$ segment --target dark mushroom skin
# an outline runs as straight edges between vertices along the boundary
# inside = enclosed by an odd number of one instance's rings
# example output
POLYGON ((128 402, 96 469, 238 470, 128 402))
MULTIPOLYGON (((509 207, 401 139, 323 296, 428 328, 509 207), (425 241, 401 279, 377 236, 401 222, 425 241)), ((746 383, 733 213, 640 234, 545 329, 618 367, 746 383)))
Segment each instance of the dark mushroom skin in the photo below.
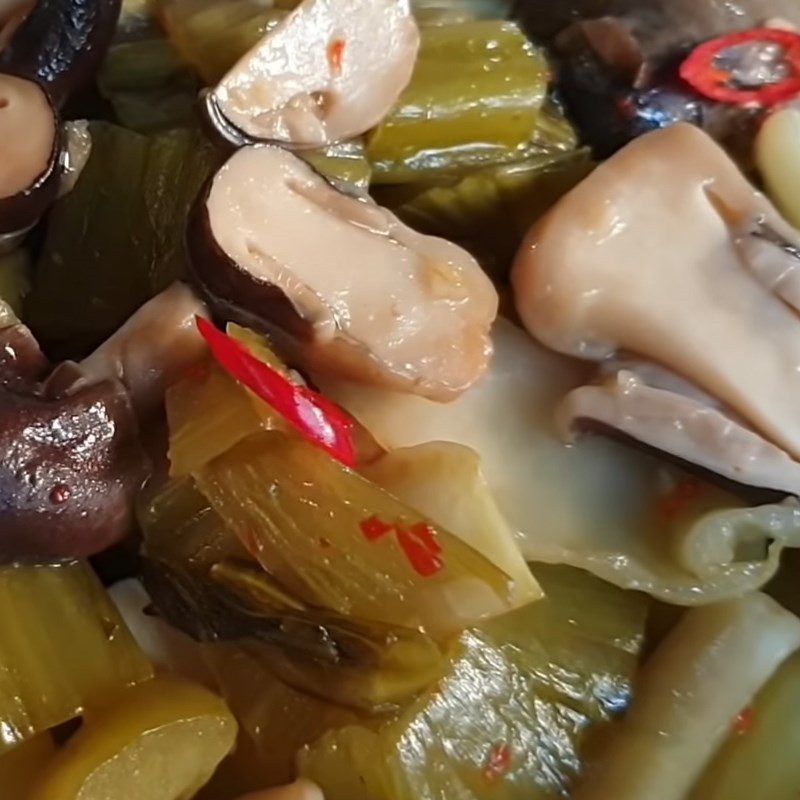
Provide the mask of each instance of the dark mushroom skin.
POLYGON ((191 273, 195 284, 213 309, 220 317, 281 338, 281 332, 300 342, 310 342, 313 338, 313 328, 310 322, 302 316, 280 288, 264 282, 256 282, 230 258, 218 244, 211 229, 207 203, 214 181, 213 175, 203 187, 189 214, 186 232, 186 245, 191 273), (258 309, 258 313, 247 312, 247 308, 258 309), (275 325, 267 324, 264 320, 269 320, 275 325))
MULTIPOLYGON (((33 124, 46 125, 52 134, 52 145, 48 156, 43 159, 41 166, 31 169, 29 186, 8 195, 0 182, 0 237, 25 231, 36 223, 42 214, 57 198, 61 177, 60 159, 64 144, 64 139, 58 113, 45 90, 33 82, 23 79, 28 91, 17 94, 13 102, 24 107, 11 107, 4 93, 5 84, 14 81, 17 86, 21 85, 18 78, 0 74, 0 99, 6 102, 0 109, 0 115, 11 114, 25 115, 28 111, 24 106, 29 103, 29 98, 38 97, 36 113, 38 117, 33 124), (42 114, 43 107, 47 109, 46 114, 42 114)), ((7 148, 14 155, 13 142, 0 143, 0 152, 7 148)), ((2 130, 2 119, 0 119, 0 130, 2 130)))
POLYGON ((121 8, 121 0, 39 0, 31 12, 15 31, 9 43, 0 53, 0 71, 33 80, 46 87, 56 106, 61 107, 71 94, 93 79, 100 66, 114 35, 121 8))
POLYGON ((24 326, 17 322, 0 329, 0 476, 0 564, 21 561, 45 562, 83 557, 99 552, 124 538, 131 528, 134 497, 148 474, 149 463, 140 444, 138 425, 127 393, 119 382, 109 381, 75 389, 67 383, 62 390, 41 381, 50 368, 31 332, 24 326))
POLYGON ((545 0, 519 0, 516 13, 533 35, 549 39, 559 61, 559 85, 570 114, 598 155, 606 158, 637 135, 684 120, 700 126, 735 153, 746 155, 760 116, 757 110, 717 103, 701 97, 680 81, 677 67, 698 43, 728 32, 760 26, 776 17, 800 27, 800 5, 790 0, 592 0, 571 0, 555 3, 545 0))

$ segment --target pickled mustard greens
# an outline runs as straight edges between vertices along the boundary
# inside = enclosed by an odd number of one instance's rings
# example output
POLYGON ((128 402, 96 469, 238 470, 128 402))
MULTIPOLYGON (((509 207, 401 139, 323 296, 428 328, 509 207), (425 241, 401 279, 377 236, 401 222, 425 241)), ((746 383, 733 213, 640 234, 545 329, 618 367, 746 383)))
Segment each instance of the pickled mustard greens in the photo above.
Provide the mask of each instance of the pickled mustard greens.
POLYGON ((182 679, 161 676, 110 699, 108 705, 87 717, 81 730, 73 736, 48 765, 30 793, 30 800, 184 800, 193 796, 211 777, 217 766, 232 748, 236 740, 237 724, 224 702, 205 688, 182 679))
POLYGON ((796 653, 784 663, 747 708, 743 709, 733 722, 728 737, 690 795, 690 800, 749 800, 757 796, 761 800, 795 800, 800 784, 800 762, 797 757, 800 747, 800 726, 797 719, 797 710, 800 703, 800 653, 796 653))
POLYGON ((456 241, 475 255, 487 271, 500 281, 506 278, 511 261, 523 237, 532 224, 591 171, 593 164, 587 150, 536 154, 513 163, 486 167, 470 172, 453 184, 437 185, 422 191, 398 205, 394 210, 408 224, 423 232, 456 241))
POLYGON ((367 156, 373 166, 375 182, 395 183, 427 177, 446 166, 449 156, 460 160, 470 156, 475 166, 492 161, 505 152, 522 148, 533 139, 547 89, 549 70, 543 53, 529 42, 515 23, 499 21, 477 21, 463 24, 423 28, 420 53, 412 80, 393 111, 367 136, 367 156))
POLYGON ((113 604, 88 566, 75 563, 56 567, 6 567, 0 570, 0 644, 0 756, 35 735, 76 717, 111 693, 152 677, 152 668, 132 638, 113 604))
POLYGON ((281 21, 296 3, 279 0, 273 3, 256 0, 227 0, 223 3, 216 0, 164 0, 160 7, 160 19, 173 45, 184 60, 194 68, 206 84, 216 84, 242 55, 250 49, 270 30, 281 21))
POLYGON ((302 439, 278 430, 250 436, 195 474, 198 487, 222 519, 270 574, 305 603, 367 621, 413 628, 421 627, 435 638, 450 636, 475 621, 507 611, 512 606, 513 582, 506 574, 464 543, 302 439))
POLYGON ((466 447, 448 442, 432 442, 414 447, 395 450, 360 468, 361 474, 400 500, 450 531, 502 569, 514 582, 514 603, 521 605, 540 599, 542 592, 524 560, 510 528, 497 507, 483 473, 479 455, 466 447))
POLYGON ((300 772, 321 785, 327 800, 425 800, 449 796, 467 800, 489 797, 507 800, 539 800, 564 797, 582 765, 581 749, 587 733, 626 708, 642 639, 647 601, 637 593, 624 592, 576 570, 538 566, 533 569, 549 598, 468 630, 461 637, 446 678, 390 720, 350 725, 327 733, 299 755, 300 772))
POLYGON ((371 166, 367 159, 363 142, 359 140, 353 140, 335 144, 325 148, 308 151, 300 151, 298 154, 339 189, 352 192, 356 190, 367 192, 371 178, 371 166))
POLYGON ((234 534, 229 531, 188 479, 170 482, 141 510, 140 519, 145 536, 146 582, 155 605, 164 618, 199 641, 235 641, 263 666, 290 684, 345 706, 372 712, 406 701, 424 689, 440 675, 444 660, 443 650, 421 631, 380 624, 309 607, 283 588, 245 551, 234 534))
POLYGON ((55 205, 48 219, 44 245, 36 266, 34 286, 25 306, 26 320, 41 341, 72 351, 90 350, 118 328, 144 302, 185 274, 184 226, 188 208, 212 168, 214 153, 199 133, 175 131, 148 137, 105 123, 91 123, 90 130, 93 144, 91 156, 74 189, 55 205))

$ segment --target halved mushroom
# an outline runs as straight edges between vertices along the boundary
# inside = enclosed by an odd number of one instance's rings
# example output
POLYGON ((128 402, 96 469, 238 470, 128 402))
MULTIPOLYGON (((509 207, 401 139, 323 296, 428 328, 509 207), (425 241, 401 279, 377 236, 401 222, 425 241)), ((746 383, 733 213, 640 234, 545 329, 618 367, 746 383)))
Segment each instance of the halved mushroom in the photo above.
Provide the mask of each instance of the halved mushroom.
MULTIPOLYGON (((747 426, 730 435, 742 446, 770 461, 771 468, 747 472, 760 486, 797 492, 797 459, 800 455, 800 413, 795 399, 800 393, 800 236, 761 194, 754 190, 723 151, 709 137, 690 125, 680 125, 639 138, 607 162, 560 202, 528 236, 516 258, 512 274, 517 309, 526 327, 542 342, 564 353, 601 361, 621 351, 636 354, 669 368, 714 398, 747 426)), ((690 430, 682 430, 683 440, 675 453, 675 437, 665 450, 724 473, 721 455, 711 441, 704 441, 701 454, 690 430)), ((652 423, 625 419, 621 428, 649 427, 652 423)), ((714 406, 700 399, 707 420, 714 417, 714 406)), ((623 417, 634 408, 628 396, 623 417)), ((676 428, 687 420, 673 419, 676 428)), ((646 406, 657 398, 650 392, 646 406)), ((660 438, 652 429, 646 436, 660 438)))
POLYGON ((0 235, 13 239, 14 235, 29 228, 56 197, 59 183, 59 158, 61 135, 57 115, 45 91, 34 82, 13 76, 0 74, 0 235))
POLYGON ((225 138, 237 145, 247 141, 272 141, 295 147, 317 147, 362 134, 377 123, 388 112, 410 80, 419 46, 419 32, 406 0, 305 0, 236 64, 205 99, 208 118, 225 138))
POLYGON ((484 373, 491 350, 489 331, 497 311, 498 299, 495 289, 472 256, 450 242, 416 233, 379 205, 340 193, 298 157, 276 146, 241 148, 210 181, 191 214, 187 239, 194 275, 221 312, 272 333, 291 356, 307 367, 445 400, 463 391, 484 373))
POLYGON ((80 364, 81 380, 89 385, 107 380, 119 380, 128 390, 134 407, 140 416, 145 416, 163 403, 166 389, 180 377, 184 371, 201 359, 206 350, 206 346, 196 327, 195 320, 197 316, 207 316, 206 307, 185 284, 176 283, 143 306, 113 335, 93 353, 80 364))
POLYGON ((59 108, 71 94, 93 78, 103 59, 114 34, 121 7, 121 0, 39 0, 14 31, 4 48, 0 49, 0 72, 13 74, 38 83, 46 88, 55 105, 59 108))

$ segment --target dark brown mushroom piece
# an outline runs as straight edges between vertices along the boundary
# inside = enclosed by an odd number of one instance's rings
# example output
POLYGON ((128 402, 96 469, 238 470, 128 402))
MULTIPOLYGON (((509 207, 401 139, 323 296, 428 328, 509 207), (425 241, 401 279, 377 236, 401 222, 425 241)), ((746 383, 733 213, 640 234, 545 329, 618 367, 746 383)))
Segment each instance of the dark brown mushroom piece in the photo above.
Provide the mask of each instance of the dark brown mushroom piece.
MULTIPOLYGON (((518 0, 516 13, 533 35, 549 39, 559 60, 559 86, 571 115, 599 156, 607 156, 640 134, 685 120, 699 126, 738 154, 747 154, 760 115, 757 109, 717 103, 698 95, 679 79, 678 67, 687 54, 702 41, 730 32, 761 26, 776 18, 800 28, 800 5, 790 0, 591 0, 518 0)), ((735 56, 742 59, 741 68, 746 70, 749 52, 746 48, 735 56)), ((756 57, 757 67, 763 71, 765 61, 756 57)))
POLYGON ((121 8, 121 0, 40 0, 14 30, 9 40, 0 51, 0 73, 9 73, 38 83, 44 87, 57 107, 61 107, 71 94, 91 82, 100 66, 114 35, 121 8))
POLYGON ((34 82, 14 76, 0 74, 0 251, 13 245, 19 234, 32 226, 57 195, 60 175, 59 160, 61 145, 61 134, 57 115, 45 91, 34 82))
POLYGON ((0 452, 4 453, 0 466, 0 563, 23 561, 41 562, 90 556, 121 540, 131 529, 133 500, 148 473, 148 462, 140 444, 138 426, 127 392, 119 382, 107 381, 68 392, 49 393, 47 384, 39 382, 49 367, 31 334, 23 325, 12 321, 0 330, 0 452))
POLYGON ((301 159, 284 149, 267 145, 239 149, 208 183, 190 215, 187 242, 193 274, 219 314, 270 333, 279 347, 300 366, 370 384, 388 386, 440 400, 452 399, 481 377, 491 354, 489 332, 499 307, 496 290, 471 255, 450 242, 415 232, 387 210, 369 200, 342 194, 301 159))

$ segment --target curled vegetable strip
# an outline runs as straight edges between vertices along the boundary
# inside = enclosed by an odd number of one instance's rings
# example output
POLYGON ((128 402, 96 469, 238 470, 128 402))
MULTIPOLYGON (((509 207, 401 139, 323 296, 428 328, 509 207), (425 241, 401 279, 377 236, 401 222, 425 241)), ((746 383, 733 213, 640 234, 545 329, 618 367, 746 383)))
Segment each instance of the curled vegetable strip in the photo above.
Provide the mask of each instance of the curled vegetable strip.
POLYGON ((352 420, 335 405, 320 395, 305 387, 294 384, 274 369, 250 354, 242 344, 220 331, 204 318, 196 317, 196 324, 217 362, 238 381, 244 385, 276 410, 308 440, 320 447, 346 466, 353 466, 355 462, 355 449, 351 436, 352 420))
POLYGON ((640 676, 636 697, 628 714, 612 738, 596 771, 589 773, 575 800, 682 800, 730 730, 735 719, 788 656, 800 646, 800 621, 764 594, 752 593, 742 598, 689 611, 646 664, 640 676))

